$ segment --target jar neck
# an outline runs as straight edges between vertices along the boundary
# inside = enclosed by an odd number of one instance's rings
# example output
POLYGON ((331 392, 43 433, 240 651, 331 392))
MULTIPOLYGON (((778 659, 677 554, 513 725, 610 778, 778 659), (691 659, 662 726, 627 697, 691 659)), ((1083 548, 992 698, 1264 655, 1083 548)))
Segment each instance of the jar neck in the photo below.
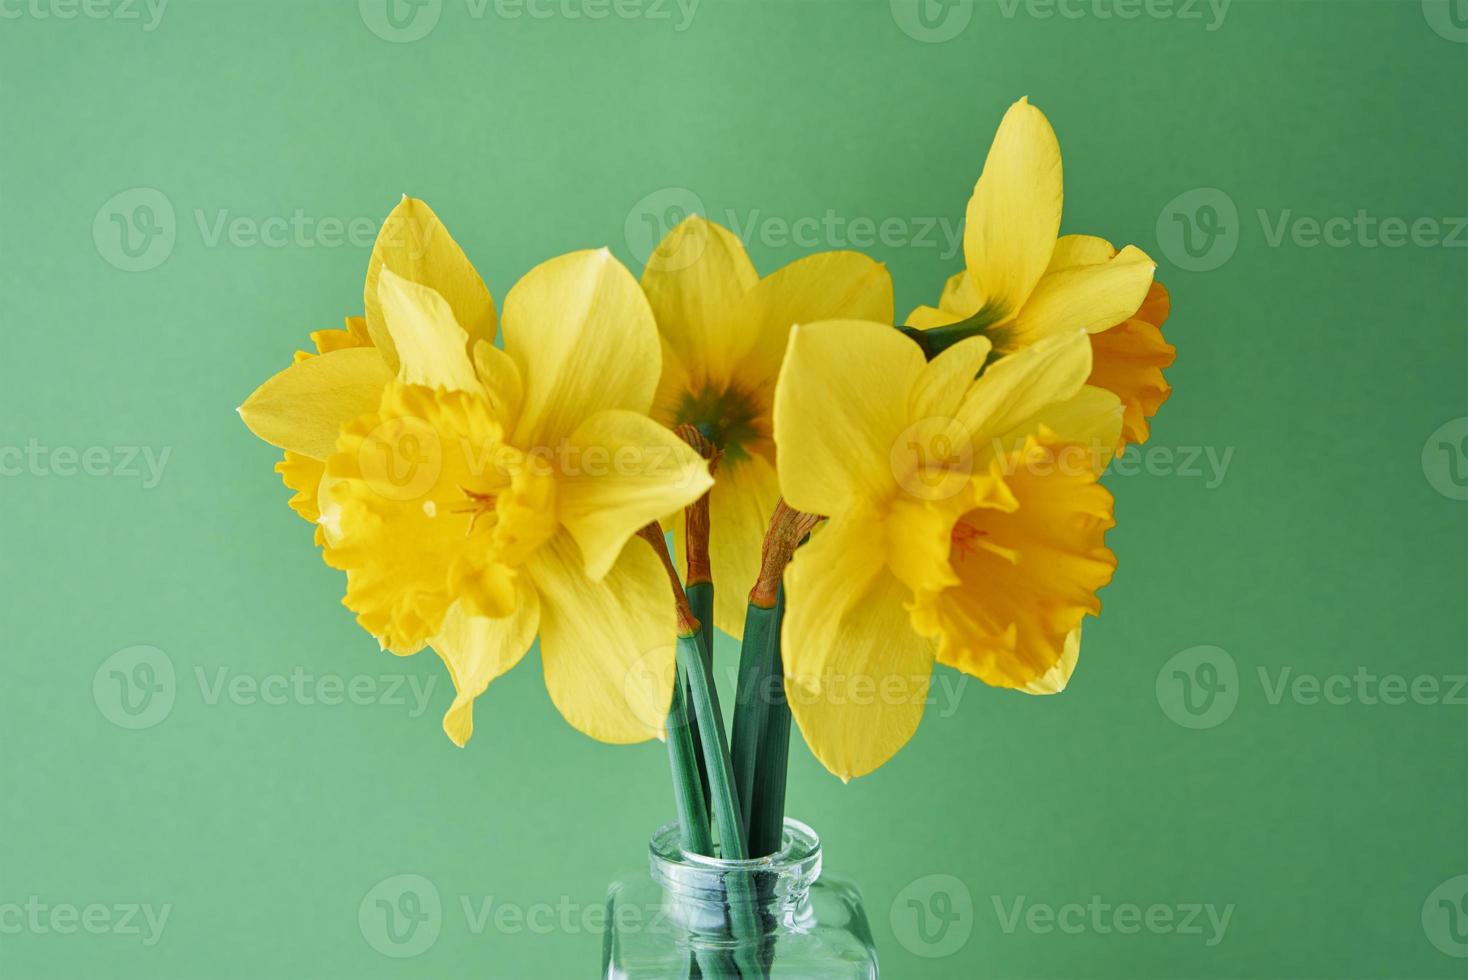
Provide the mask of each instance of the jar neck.
POLYGON ((813 829, 798 821, 786 819, 781 850, 764 857, 745 860, 728 860, 683 852, 676 822, 663 826, 649 843, 651 878, 663 889, 665 903, 677 919, 695 931, 707 931, 710 924, 731 918, 729 912, 755 911, 766 925, 777 924, 798 915, 806 905, 810 888, 821 873, 821 844, 813 829))

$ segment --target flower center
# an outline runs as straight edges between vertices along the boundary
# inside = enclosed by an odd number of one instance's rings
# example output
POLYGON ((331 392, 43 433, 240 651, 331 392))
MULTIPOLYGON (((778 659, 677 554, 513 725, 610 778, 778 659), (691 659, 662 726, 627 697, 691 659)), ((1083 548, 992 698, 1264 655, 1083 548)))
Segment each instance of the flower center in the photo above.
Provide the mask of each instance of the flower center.
POLYGON ((972 525, 963 520, 959 520, 955 525, 951 533, 952 546, 957 558, 963 560, 971 556, 977 546, 979 538, 987 536, 988 532, 972 525))
POLYGON ((695 392, 684 392, 675 412, 674 424, 692 424, 730 459, 746 456, 769 444, 772 437, 768 406, 755 393, 732 384, 727 386, 706 386, 695 392))

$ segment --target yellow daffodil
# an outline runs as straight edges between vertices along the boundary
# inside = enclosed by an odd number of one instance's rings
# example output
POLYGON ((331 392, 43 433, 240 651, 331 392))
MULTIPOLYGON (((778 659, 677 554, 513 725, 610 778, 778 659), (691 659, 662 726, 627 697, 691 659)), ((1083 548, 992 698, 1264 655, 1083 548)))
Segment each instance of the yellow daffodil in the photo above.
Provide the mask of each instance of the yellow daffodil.
MULTIPOLYGON (((657 320, 663 346, 663 370, 652 415, 667 426, 695 425, 720 453, 710 500, 710 561, 715 584, 715 626, 736 638, 741 637, 749 593, 758 578, 761 544, 779 494, 771 416, 775 385, 792 323, 844 318, 893 322, 892 282, 884 266, 856 252, 834 251, 807 256, 760 279, 740 240, 728 230, 701 217, 690 217, 671 230, 650 257, 641 282, 657 320)), ((680 555, 683 547, 683 522, 674 525, 680 555)))
POLYGON ((578 729, 605 742, 633 742, 660 735, 672 692, 676 622, 662 565, 646 542, 630 539, 639 528, 701 496, 711 484, 705 461, 647 415, 661 371, 657 330, 645 298, 632 276, 603 249, 554 258, 528 273, 505 299, 504 349, 494 348, 495 312, 487 288, 422 204, 404 201, 398 230, 375 250, 368 276, 367 314, 352 346, 335 336, 260 388, 240 410, 251 430, 291 453, 285 465, 302 513, 317 513, 329 563, 349 573, 345 603, 388 650, 406 655, 430 644, 448 665, 458 693, 444 720, 445 731, 460 745, 472 735, 472 701, 521 658, 539 633, 547 688, 561 713, 578 729))
POLYGON ((1102 540, 1111 521, 1111 497, 1097 482, 1098 445, 1110 447, 1120 431, 1122 408, 1115 394, 1084 384, 1092 368, 1088 336, 1079 330, 1055 333, 987 366, 990 339, 972 336, 927 362, 919 346, 888 325, 836 321, 794 328, 776 394, 774 417, 781 490, 793 508, 831 518, 798 552, 786 574, 787 611, 782 635, 788 700, 810 747, 826 767, 844 779, 864 774, 884 763, 910 738, 921 717, 935 659, 993 685, 1023 689, 1045 685, 1078 644, 1081 619, 1100 610, 1094 593, 1110 579, 1115 562, 1102 540))
POLYGON ((948 280, 937 307, 920 306, 907 317, 907 325, 926 330, 977 319, 999 354, 1012 353, 1058 332, 1082 329, 1090 333, 1095 365, 1091 383, 1115 392, 1126 407, 1126 421, 1115 449, 1148 437, 1147 421, 1169 394, 1161 369, 1172 363, 1174 349, 1163 340, 1160 328, 1167 306, 1165 290, 1153 283, 1154 262, 1132 245, 1118 251, 1104 239, 1080 235, 1058 237, 1063 197, 1061 159, 1056 135, 1042 112, 1023 99, 1011 106, 1001 123, 967 209, 964 242, 966 269, 948 280))
MULTIPOLYGON (((261 438, 286 450, 276 469, 293 495, 289 504, 301 517, 315 524, 320 516, 316 496, 326 457, 332 451, 338 432, 347 421, 375 408, 399 362, 386 329, 377 297, 377 282, 383 268, 444 294, 473 339, 493 340, 496 330, 494 305, 486 286, 438 217, 426 203, 405 196, 384 221, 370 256, 364 292, 364 317, 347 317, 345 329, 316 331, 310 335, 317 355, 297 350, 293 364, 258 388, 239 409, 244 422, 261 438)), ((317 526, 316 544, 323 544, 322 530, 317 526)))

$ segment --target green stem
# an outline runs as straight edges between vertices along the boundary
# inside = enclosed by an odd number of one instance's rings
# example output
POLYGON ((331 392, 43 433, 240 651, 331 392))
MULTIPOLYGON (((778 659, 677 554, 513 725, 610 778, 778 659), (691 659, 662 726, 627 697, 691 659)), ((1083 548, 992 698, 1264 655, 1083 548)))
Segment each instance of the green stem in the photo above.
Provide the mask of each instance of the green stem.
POLYGON ((784 608, 783 586, 778 592, 775 605, 760 617, 768 636, 760 686, 757 692, 766 704, 762 730, 757 745, 753 789, 746 807, 748 814, 748 842, 751 855, 775 854, 782 846, 791 720, 791 712, 785 694, 780 634, 784 608))
POLYGON ((897 325, 897 330, 917 342, 928 360, 932 360, 949 347, 971 337, 987 333, 992 339, 996 331, 991 329, 1000 318, 1001 311, 986 305, 969 318, 955 323, 924 330, 916 327, 897 325))
POLYGON ((719 832, 720 855, 727 859, 745 859, 747 855, 737 795, 730 775, 731 763, 719 704, 713 693, 710 673, 707 669, 700 634, 695 632, 677 638, 677 662, 688 678, 693 712, 699 723, 699 738, 710 781, 710 798, 713 821, 719 832))
MULTIPOLYGON (((714 597, 712 581, 689 582, 684 588, 691 612, 700 625, 700 654, 709 677, 713 678, 713 607, 714 597)), ((696 753, 698 771, 704 800, 710 799, 710 787, 708 769, 704 754, 696 753)), ((698 719, 690 717, 690 729, 695 745, 701 744, 698 719)), ((717 707, 718 703, 717 687, 711 683, 711 694, 717 707)))
POLYGON ((757 781, 761 776, 758 762, 767 727, 771 696, 769 690, 770 665, 778 643, 778 607, 764 607, 751 602, 747 608, 738 676, 737 697, 734 712, 731 747, 735 786, 740 799, 745 801, 743 825, 752 855, 760 856, 767 853, 754 845, 752 830, 756 813, 754 802, 761 796, 757 781))
MULTIPOLYGON (((677 663, 688 673, 694 714, 699 722, 699 732, 710 781, 713 822, 718 829, 720 857, 731 860, 744 860, 748 856, 738 798, 731 776, 731 761, 718 702, 713 693, 711 672, 705 668, 709 655, 706 633, 700 630, 677 637, 677 663)), ((736 942, 753 943, 761 933, 759 913, 753 902, 753 881, 748 875, 738 873, 729 875, 725 881, 731 930, 736 942)), ((735 952, 738 975, 748 978, 768 977, 761 965, 758 948, 747 947, 735 952)))
POLYGON ((686 851, 703 855, 713 855, 713 849, 709 829, 709 818, 705 795, 699 781, 699 755, 695 748, 684 696, 685 676, 680 667, 674 686, 672 702, 667 723, 667 742, 673 779, 674 800, 679 822, 682 848, 686 851))

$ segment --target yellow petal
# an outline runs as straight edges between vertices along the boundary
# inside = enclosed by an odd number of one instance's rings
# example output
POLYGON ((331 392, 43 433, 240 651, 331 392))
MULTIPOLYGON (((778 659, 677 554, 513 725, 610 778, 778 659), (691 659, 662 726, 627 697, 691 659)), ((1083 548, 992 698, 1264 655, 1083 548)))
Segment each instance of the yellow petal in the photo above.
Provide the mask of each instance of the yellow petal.
POLYGON ((982 304, 982 298, 979 294, 973 277, 965 270, 951 276, 946 282, 940 298, 939 308, 951 314, 956 314, 958 319, 965 319, 977 313, 982 304))
POLYGON ((881 499, 897 490, 891 457, 908 422, 907 407, 910 394, 926 363, 917 345, 890 326, 859 321, 830 321, 792 329, 775 396, 774 421, 781 491, 792 507, 810 513, 830 515, 841 511, 852 498, 881 499))
POLYGON ((275 467, 275 471, 280 475, 285 486, 295 492, 287 504, 302 518, 313 524, 321 517, 315 493, 324 472, 324 465, 322 461, 294 452, 286 451, 282 459, 275 467))
POLYGON ((720 461, 710 497, 710 557, 712 578, 716 584, 714 614, 716 627, 736 639, 741 639, 749 594, 758 578, 763 540, 780 493, 778 480, 774 468, 763 455, 755 454, 720 461))
POLYGON ((468 345, 477 340, 493 341, 496 333, 495 308, 488 289, 463 252, 427 204, 405 196, 387 217, 378 235, 369 261, 364 292, 367 330, 389 364, 396 370, 398 359, 392 336, 388 333, 380 305, 378 282, 383 269, 388 269, 403 278, 434 290, 443 298, 453 313, 453 318, 468 334, 468 345))
POLYGON ((880 528, 870 523, 870 514, 852 513, 832 520, 799 549, 786 574, 787 610, 782 631, 787 697, 808 746, 828 770, 845 780, 871 772, 891 758, 916 730, 926 701, 933 660, 932 644, 912 631, 904 604, 908 592, 885 566, 880 528))
POLYGON ((693 215, 671 229, 649 259, 641 280, 660 332, 681 364, 698 381, 728 382, 731 365, 753 341, 752 333, 736 325, 734 311, 742 296, 759 280, 740 240, 723 226, 693 215))
POLYGON ((1150 431, 1148 421, 1172 393, 1162 371, 1175 361, 1176 349, 1164 339, 1160 326, 1167 314, 1168 300, 1163 285, 1154 281, 1147 299, 1132 319, 1104 331, 1092 334, 1093 368, 1087 383, 1108 389, 1118 395, 1125 407, 1122 436, 1116 451, 1121 452, 1126 443, 1146 442, 1150 431))
POLYGON ((893 322, 892 278, 884 265, 856 252, 832 251, 808 256, 790 263, 760 281, 740 302, 734 319, 739 329, 748 332, 747 351, 735 372, 747 388, 760 389, 773 383, 778 373, 792 325, 829 320, 862 320, 885 324, 893 322))
POLYGON ((946 282, 937 307, 919 306, 910 313, 904 323, 909 326, 925 329, 951 324, 975 315, 982 306, 982 299, 979 295, 973 279, 965 270, 950 277, 946 282))
POLYGON ((372 346, 372 342, 365 329, 365 320, 357 317, 346 317, 346 329, 338 329, 315 331, 310 334, 312 340, 318 354, 347 348, 372 346))
POLYGON ((587 576, 598 581, 607 574, 630 537, 647 524, 690 504, 713 485, 707 462, 677 436, 643 415, 612 409, 590 417, 574 431, 558 468, 558 517, 580 547, 587 576))
POLYGON ((920 306, 913 309, 904 320, 904 325, 925 330, 954 323, 966 318, 958 314, 929 306, 920 306))
POLYGON ((1038 695, 1058 694, 1067 687, 1077 665, 1081 642, 1081 628, 1077 627, 1066 637, 1061 658, 1045 675, 1018 689, 1026 693, 1038 695))
POLYGON ((1040 111, 1023 99, 1011 106, 999 126, 967 210, 964 246, 967 269, 983 302, 996 308, 1002 319, 1015 314, 1025 302, 1048 265, 1059 228, 1062 205, 1062 170, 1059 146, 1049 122, 1040 111))
MULTIPOLYGON (((357 613, 359 623, 397 654, 413 653, 440 629, 445 614, 456 598, 464 597, 468 609, 507 615, 514 607, 514 574, 497 564, 507 530, 523 529, 527 523, 516 511, 516 504, 532 494, 513 484, 503 465, 501 432, 482 397, 395 384, 385 389, 380 408, 344 426, 337 451, 328 459, 319 497, 323 523, 328 529, 327 563, 349 572, 344 604, 357 613)), ((525 467, 512 467, 514 476, 524 476, 525 467)), ((550 530, 554 530, 553 510, 549 512, 550 530)))
POLYGON ((992 349, 992 345, 988 338, 975 335, 948 348, 926 365, 918 379, 910 397, 909 414, 911 418, 950 417, 955 414, 965 395, 974 384, 992 349))
POLYGON ((594 739, 612 743, 633 743, 661 736, 671 701, 675 659, 676 618, 669 583, 662 563, 645 540, 633 538, 603 581, 594 583, 582 570, 583 561, 571 536, 563 532, 537 553, 528 569, 541 597, 541 650, 546 684, 553 702, 571 725, 594 739))
POLYGON ((469 357, 465 333, 456 322, 452 311, 445 299, 432 289, 407 280, 384 268, 379 273, 379 303, 384 322, 399 359, 398 380, 403 383, 456 391, 477 392, 482 390, 469 357))
POLYGON ((1019 314, 1013 327, 1015 344, 1031 343, 1056 333, 1078 329, 1093 332, 1103 330, 1125 320, 1136 311, 1147 294, 1156 265, 1141 249, 1129 245, 1108 262, 1073 266, 1048 274, 1041 280, 1019 314))
POLYGON ((503 327, 506 352, 515 360, 524 383, 524 399, 513 442, 521 447, 555 447, 588 417, 606 409, 623 409, 646 414, 657 387, 661 360, 657 328, 649 305, 635 278, 605 249, 571 253, 546 261, 526 274, 506 296, 503 327))
POLYGON ((1123 420, 1123 404, 1113 392, 1087 384, 1069 399, 1047 405, 1036 414, 996 440, 1010 449, 1018 448, 1029 437, 1047 433, 1049 438, 1066 444, 1060 464, 1064 466, 1084 466, 1098 473, 1104 471, 1114 453, 1121 435, 1123 420))
POLYGON ((339 431, 347 421, 375 410, 391 374, 375 348, 350 348, 306 358, 275 375, 253 392, 238 411, 250 431, 274 445, 321 461, 333 452, 339 431))
POLYGON ((896 577, 912 592, 922 589, 937 590, 959 583, 949 563, 950 540, 953 527, 963 509, 946 500, 930 501, 899 496, 892 504, 883 523, 889 566, 896 577))
POLYGON ((1104 544, 1104 532, 1113 525, 1111 497, 1090 468, 1065 465, 1064 445, 1043 436, 994 461, 994 470, 975 480, 974 505, 953 528, 950 562, 960 581, 951 588, 918 591, 912 605, 912 623, 918 631, 939 641, 938 660, 995 686, 1023 688, 1046 677, 1063 658, 1069 638, 1085 615, 1099 613, 1100 603, 1094 594, 1111 579, 1117 561, 1104 544), (1008 498, 978 484, 994 477, 1001 472, 1008 498))
POLYGON ((1116 249, 1111 243, 1100 237, 1084 235, 1065 235, 1057 240, 1046 272, 1050 273, 1077 266, 1105 263, 1111 260, 1116 254, 1116 249))
POLYGON ((1086 333, 1075 331, 1051 337, 992 363, 966 394, 956 414, 960 429, 973 440, 975 452, 986 449, 985 442, 1008 432, 1035 415, 1047 405, 1068 399, 1082 387, 1091 367, 1090 343, 1086 333))
POLYGON ((473 350, 474 368, 495 415, 506 431, 513 431, 518 417, 523 396, 523 382, 514 360, 501 349, 481 341, 475 344, 473 350))
POLYGON ((473 734, 473 701, 485 691, 490 683, 516 665, 534 641, 540 620, 539 598, 534 588, 521 579, 514 610, 506 617, 496 618, 468 615, 458 603, 450 608, 438 633, 428 642, 447 666, 456 691, 455 699, 443 718, 444 731, 461 748, 473 734))

